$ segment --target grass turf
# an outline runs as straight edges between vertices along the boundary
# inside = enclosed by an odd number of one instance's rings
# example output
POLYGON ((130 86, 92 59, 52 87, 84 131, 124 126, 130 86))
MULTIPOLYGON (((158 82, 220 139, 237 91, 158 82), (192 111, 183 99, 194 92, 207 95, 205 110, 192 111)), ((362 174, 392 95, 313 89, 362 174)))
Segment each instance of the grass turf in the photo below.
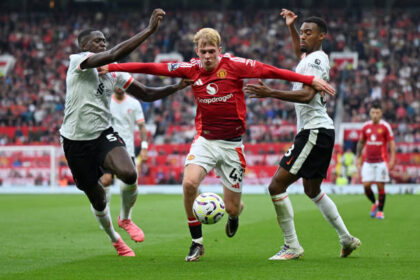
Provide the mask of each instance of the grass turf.
MULTIPOLYGON (((224 231, 225 217, 216 225, 203 226, 206 253, 198 263, 185 263, 184 258, 189 249, 190 239, 180 195, 144 195, 139 197, 132 218, 145 232, 146 240, 139 244, 132 242, 126 233, 117 228, 123 238, 136 254, 134 258, 118 257, 104 232, 100 230, 90 210, 86 196, 81 195, 0 195, 0 279, 196 279, 202 278, 224 279, 420 279, 420 212, 418 208, 420 196, 408 195, 388 195, 384 221, 369 218, 370 206, 366 198, 360 195, 330 196, 336 203, 341 214, 351 233, 362 240, 362 246, 347 259, 338 258, 340 247, 335 230, 325 221, 315 205, 303 195, 291 195, 295 213, 295 223, 300 242, 306 251, 303 259, 284 262, 275 262, 266 260, 278 251, 283 242, 282 233, 277 224, 272 205, 268 195, 244 195, 245 209, 240 219, 240 225, 237 235, 231 239, 226 237, 224 231)), ((111 205, 114 227, 118 215, 120 200, 119 195, 113 195, 111 205)))

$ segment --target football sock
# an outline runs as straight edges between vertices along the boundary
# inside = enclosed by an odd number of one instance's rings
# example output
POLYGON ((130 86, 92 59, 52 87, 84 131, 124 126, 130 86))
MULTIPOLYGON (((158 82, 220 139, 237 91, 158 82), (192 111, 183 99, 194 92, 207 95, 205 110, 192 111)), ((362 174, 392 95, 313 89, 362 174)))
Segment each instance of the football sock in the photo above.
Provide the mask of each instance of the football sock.
POLYGON ((202 244, 203 243, 202 234, 202 226, 200 222, 194 218, 188 218, 188 224, 190 232, 192 239, 194 242, 202 244))
POLYGON ((368 188, 364 188, 364 190, 365 194, 370 201, 374 204, 375 202, 375 196, 371 188, 370 187, 368 188))
POLYGON ((116 242, 120 238, 119 234, 115 231, 113 227, 112 222, 110 215, 109 206, 107 205, 105 209, 103 211, 99 211, 95 210, 91 205, 91 209, 97 220, 109 237, 112 242, 116 242))
POLYGON ((379 190, 378 209, 379 211, 383 212, 383 210, 385 202, 386 194, 384 188, 383 190, 379 190))
POLYGON ((120 188, 121 198, 121 206, 120 219, 122 220, 127 219, 131 219, 131 212, 134 205, 136 201, 138 193, 137 188, 137 184, 130 185, 124 184, 126 183, 121 182, 120 188))
POLYGON ((287 193, 283 193, 271 196, 277 216, 277 220, 283 232, 285 244, 292 248, 296 248, 300 247, 294 225, 294 215, 292 205, 287 193))
POLYGON ((350 235, 339 213, 335 204, 324 192, 320 192, 315 198, 312 198, 312 200, 316 205, 319 209, 324 217, 336 230, 339 236, 340 240, 347 239, 350 235))

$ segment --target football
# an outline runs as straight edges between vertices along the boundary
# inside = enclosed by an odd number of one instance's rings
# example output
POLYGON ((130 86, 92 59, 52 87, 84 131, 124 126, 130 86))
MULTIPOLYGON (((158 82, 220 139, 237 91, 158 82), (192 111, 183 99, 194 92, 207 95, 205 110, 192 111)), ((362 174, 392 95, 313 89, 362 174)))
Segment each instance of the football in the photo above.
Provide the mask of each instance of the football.
POLYGON ((214 224, 218 222, 224 215, 225 211, 225 206, 223 200, 217 194, 211 193, 202 193, 194 200, 193 207, 193 213, 197 220, 204 224, 214 224))

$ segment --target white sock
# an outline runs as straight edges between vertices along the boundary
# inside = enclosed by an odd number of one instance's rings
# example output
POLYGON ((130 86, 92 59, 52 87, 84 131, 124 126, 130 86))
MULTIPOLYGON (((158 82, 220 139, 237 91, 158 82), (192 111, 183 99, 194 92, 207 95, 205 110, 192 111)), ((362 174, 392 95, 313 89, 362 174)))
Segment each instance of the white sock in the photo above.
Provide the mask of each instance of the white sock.
POLYGON ((106 201, 107 205, 110 205, 111 195, 111 186, 106 186, 108 187, 103 186, 100 182, 100 184, 103 188, 105 192, 106 196, 106 201))
POLYGON ((121 182, 120 186, 121 200, 121 206, 120 219, 122 220, 127 219, 131 219, 131 212, 134 205, 136 201, 138 193, 137 188, 137 184, 130 185, 124 184, 126 183, 121 182))
POLYGON ((96 218, 100 225, 107 234, 110 239, 113 243, 117 241, 120 237, 118 233, 114 230, 112 223, 112 221, 110 215, 109 206, 107 205, 105 209, 102 211, 96 211, 91 204, 91 209, 96 218))
POLYGON ((283 232, 284 236, 285 244, 292 248, 296 248, 300 247, 294 225, 294 215, 292 205, 287 193, 282 193, 280 194, 271 196, 277 216, 278 222, 283 232))
POLYGON ((193 242, 203 245, 203 238, 201 237, 197 239, 192 239, 193 242))
POLYGON ((346 239, 350 237, 350 235, 339 213, 335 204, 324 192, 319 192, 321 193, 314 198, 312 200, 320 210, 324 217, 336 230, 339 236, 340 240, 346 239))

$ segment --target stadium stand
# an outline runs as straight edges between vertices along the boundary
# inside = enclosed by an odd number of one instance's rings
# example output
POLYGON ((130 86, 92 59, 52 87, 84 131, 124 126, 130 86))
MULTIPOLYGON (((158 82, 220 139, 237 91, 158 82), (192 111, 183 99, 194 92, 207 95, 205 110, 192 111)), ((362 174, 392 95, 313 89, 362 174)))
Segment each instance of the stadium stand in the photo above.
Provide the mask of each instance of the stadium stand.
MULTIPOLYGON (((375 99, 381 100, 384 110, 384 118, 393 125, 397 147, 397 166, 392 176, 394 182, 420 183, 420 24, 417 11, 401 10, 365 10, 354 13, 324 10, 330 29, 323 49, 328 53, 335 51, 355 51, 358 55, 357 69, 335 65, 331 72, 332 82, 338 90, 339 97, 329 100, 328 111, 333 118, 339 115, 342 122, 363 122, 367 120, 369 103, 375 99), (343 108, 338 111, 337 98, 343 100, 343 108)), ((95 27, 104 31, 111 45, 127 38, 146 24, 146 14, 109 12, 96 12, 70 13, 65 15, 46 13, 10 13, 0 12, 0 54, 12 55, 16 60, 13 70, 4 76, 0 76, 0 145, 33 145, 46 144, 59 145, 58 130, 62 122, 65 93, 65 79, 69 54, 78 52, 75 44, 77 33, 85 27, 95 27)), ((292 55, 291 42, 278 10, 251 12, 247 11, 185 11, 169 12, 159 31, 129 57, 127 61, 154 61, 158 54, 177 52, 188 61, 194 54, 191 39, 197 29, 204 26, 211 26, 221 31, 223 49, 237 56, 252 58, 283 68, 291 69, 297 64, 292 55)), ((150 164, 142 166, 142 183, 180 183, 183 159, 188 150, 188 144, 194 136, 193 124, 195 108, 192 92, 188 89, 183 92, 153 103, 142 103, 149 126, 154 128, 151 132, 154 144, 151 148, 150 164)), ((248 112, 248 130, 245 137, 248 163, 247 177, 250 182, 262 183, 274 173, 277 162, 295 135, 295 112, 292 104, 275 100, 247 100, 248 112)), ((5 160, 2 154, 0 167, 2 174, 6 174, 20 162, 36 162, 42 165, 43 159, 14 156, 20 160, 5 160)), ((157 86, 174 82, 169 78, 136 75, 137 79, 150 86, 157 86)), ((328 180, 333 181, 340 171, 336 164, 343 153, 336 151, 328 180)), ((279 88, 290 88, 289 84, 279 81, 268 81, 271 86, 279 88)), ((302 18, 312 12, 306 11, 298 15, 302 18)), ((349 136, 345 141, 355 141, 349 136)))

